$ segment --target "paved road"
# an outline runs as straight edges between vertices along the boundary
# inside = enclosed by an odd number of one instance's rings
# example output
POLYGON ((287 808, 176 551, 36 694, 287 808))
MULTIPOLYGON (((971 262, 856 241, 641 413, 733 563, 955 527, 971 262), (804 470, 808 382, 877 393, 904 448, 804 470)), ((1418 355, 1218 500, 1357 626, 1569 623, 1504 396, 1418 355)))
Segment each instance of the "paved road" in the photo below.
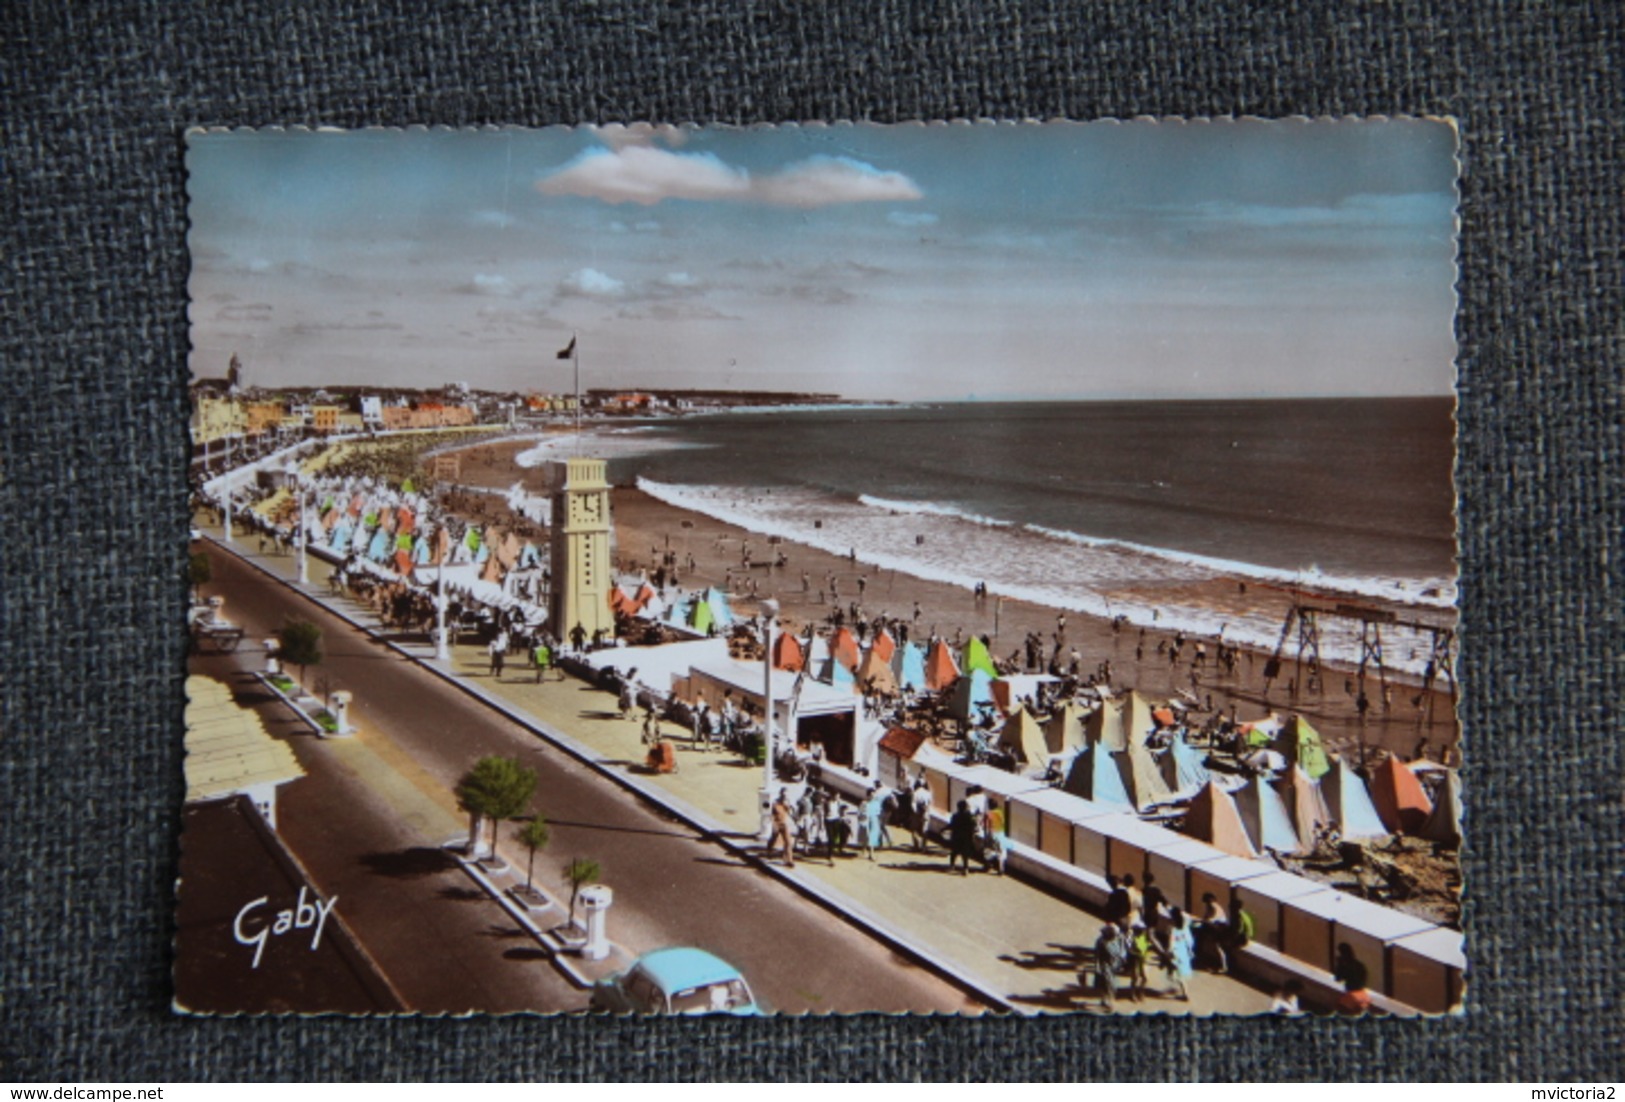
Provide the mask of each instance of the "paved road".
POLYGON ((194 658, 195 670, 226 679, 261 662, 257 641, 294 613, 322 628, 325 658, 306 683, 323 676, 354 694, 367 739, 322 741, 300 733, 268 707, 275 734, 288 734, 310 776, 284 789, 280 831, 326 891, 342 895, 341 909, 360 939, 417 1010, 578 1009, 586 998, 563 983, 498 907, 470 893, 471 883, 437 853, 456 820, 451 788, 471 763, 486 753, 517 757, 540 770, 537 805, 552 826, 552 842, 537 861, 539 879, 557 886, 557 867, 575 855, 598 860, 616 893, 611 936, 635 952, 676 943, 710 948, 741 968, 765 1004, 784 1012, 976 1010, 967 996, 746 864, 687 825, 666 818, 602 777, 328 613, 217 549, 209 591, 227 596, 226 616, 248 629, 245 645, 235 656, 194 658), (360 742, 414 788, 413 799, 392 798, 346 762, 360 742))

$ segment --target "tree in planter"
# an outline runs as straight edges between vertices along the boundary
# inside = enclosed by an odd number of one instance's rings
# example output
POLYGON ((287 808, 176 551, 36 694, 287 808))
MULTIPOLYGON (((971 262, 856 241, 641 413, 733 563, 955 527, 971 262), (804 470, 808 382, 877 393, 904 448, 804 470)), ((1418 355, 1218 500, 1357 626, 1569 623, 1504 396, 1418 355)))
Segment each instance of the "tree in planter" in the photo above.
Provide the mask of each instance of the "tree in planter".
POLYGON ((281 661, 297 665, 300 670, 300 679, 302 683, 306 666, 321 663, 323 656, 320 645, 322 632, 316 625, 308 621, 290 619, 278 630, 279 654, 281 661))
POLYGON ((546 847, 550 839, 550 831, 544 817, 538 814, 515 832, 515 838, 529 850, 526 886, 527 892, 534 893, 533 874, 535 856, 537 851, 546 847))
POLYGON ((195 598, 202 599, 202 587, 212 579, 212 565, 209 557, 205 552, 200 551, 189 554, 186 572, 186 578, 193 591, 195 598))
POLYGON ((478 760, 473 767, 458 783, 454 791, 461 809, 470 815, 469 857, 476 857, 481 824, 486 820, 492 821, 491 855, 495 854, 496 824, 522 814, 534 794, 537 772, 525 767, 516 760, 497 756, 488 756, 478 760))
POLYGON ((571 894, 569 916, 570 926, 576 926, 575 910, 579 892, 582 887, 598 882, 602 871, 599 863, 590 859, 582 858, 575 858, 564 868, 564 874, 571 886, 571 894))

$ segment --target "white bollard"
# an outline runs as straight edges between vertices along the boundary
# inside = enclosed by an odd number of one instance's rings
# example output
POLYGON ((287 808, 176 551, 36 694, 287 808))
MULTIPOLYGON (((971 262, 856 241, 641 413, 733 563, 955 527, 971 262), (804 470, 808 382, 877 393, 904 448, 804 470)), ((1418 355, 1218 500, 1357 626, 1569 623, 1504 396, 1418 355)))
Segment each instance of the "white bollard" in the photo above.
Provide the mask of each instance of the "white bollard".
POLYGON ((207 623, 211 626, 225 622, 220 612, 226 600, 219 595, 207 597, 207 623))
POLYGON ((262 640, 266 653, 266 660, 265 673, 270 676, 275 676, 281 674, 281 669, 278 654, 280 645, 279 640, 272 638, 262 640))
POLYGON ((608 956, 610 947, 607 935, 607 912, 613 901, 613 891, 604 885, 591 885, 581 889, 579 901, 584 911, 586 931, 586 940, 580 951, 580 955, 583 959, 595 961, 602 960, 608 956))
POLYGON ((340 690, 332 693, 330 699, 330 711, 335 723, 336 729, 334 733, 339 735, 350 734, 353 730, 348 721, 347 714, 349 705, 352 699, 352 695, 349 691, 340 690))

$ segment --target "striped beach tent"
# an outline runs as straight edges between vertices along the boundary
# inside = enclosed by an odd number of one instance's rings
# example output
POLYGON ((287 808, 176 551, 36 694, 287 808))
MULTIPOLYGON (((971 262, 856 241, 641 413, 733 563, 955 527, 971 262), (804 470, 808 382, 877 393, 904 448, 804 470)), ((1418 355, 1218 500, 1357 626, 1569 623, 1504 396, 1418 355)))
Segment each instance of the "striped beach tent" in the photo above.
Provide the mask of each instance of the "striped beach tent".
POLYGON ((1390 755, 1373 773, 1370 785, 1370 795, 1379 815, 1390 831, 1402 831, 1407 834, 1418 833, 1432 813, 1433 805, 1415 774, 1407 765, 1390 755))
POLYGON ((897 683, 906 691, 919 691, 927 688, 927 680, 924 657, 921 650, 915 643, 909 642, 901 646, 894 652, 892 664, 897 683))
POLYGON ((960 671, 947 644, 939 638, 933 642, 924 662, 925 687, 934 691, 940 691, 949 687, 958 679, 960 671))
POLYGON ((1249 859, 1257 858, 1259 854, 1253 845, 1233 799, 1215 780, 1210 780, 1191 801, 1185 816, 1183 829, 1186 834, 1231 855, 1249 859))
POLYGON ((989 653, 986 645, 980 637, 972 636, 964 646, 962 653, 961 670, 967 674, 974 670, 981 670, 991 678, 998 677, 998 672, 989 653))
POLYGON ((793 634, 786 632, 776 636, 773 642, 772 655, 773 668, 794 672, 801 672, 805 662, 805 656, 801 645, 793 634))
POLYGON ((836 629, 830 638, 830 654, 850 671, 855 670, 861 659, 860 649, 856 638, 848 628, 843 626, 836 629))
POLYGON ((1333 824, 1342 837, 1349 840, 1387 838, 1388 833, 1366 787, 1366 783, 1346 761, 1335 756, 1330 759, 1330 767, 1321 784, 1333 824))
POLYGON ((1418 836, 1447 848, 1458 848, 1462 840, 1459 774, 1454 770, 1447 770, 1443 782, 1436 795, 1432 812, 1418 832, 1418 836))
POLYGON ((1042 768, 1047 764, 1049 753, 1043 730, 1037 719, 1023 707, 1018 705, 1001 730, 998 747, 1002 751, 1009 754, 1017 763, 1027 768, 1042 768))
POLYGON ((1077 703, 1068 699, 1045 724, 1045 739, 1049 753, 1056 754, 1078 750, 1086 745, 1084 726, 1085 710, 1077 703))
POLYGON ((1177 794, 1192 791, 1207 783, 1212 777, 1205 763, 1205 755, 1190 745, 1182 733, 1176 733, 1161 761, 1163 777, 1171 790, 1177 794))
POLYGON ((1234 796, 1236 806, 1253 844, 1260 852, 1271 850, 1281 853, 1297 853, 1301 847, 1301 842, 1285 804, 1274 788, 1260 776, 1255 775, 1234 796))
POLYGON ((984 671, 977 669, 956 680, 951 690, 949 704, 950 712, 963 722, 969 722, 978 716, 982 710, 979 705, 985 704, 991 707, 996 707, 991 690, 991 679, 984 671))
POLYGON ((1092 801, 1134 807, 1134 802, 1123 782, 1121 773, 1106 744, 1096 741, 1081 751, 1074 758, 1063 787, 1073 794, 1092 801))
POLYGON ((1302 766, 1294 764, 1276 786, 1305 851, 1312 847, 1319 829, 1330 824, 1332 818, 1319 782, 1308 774, 1302 766))

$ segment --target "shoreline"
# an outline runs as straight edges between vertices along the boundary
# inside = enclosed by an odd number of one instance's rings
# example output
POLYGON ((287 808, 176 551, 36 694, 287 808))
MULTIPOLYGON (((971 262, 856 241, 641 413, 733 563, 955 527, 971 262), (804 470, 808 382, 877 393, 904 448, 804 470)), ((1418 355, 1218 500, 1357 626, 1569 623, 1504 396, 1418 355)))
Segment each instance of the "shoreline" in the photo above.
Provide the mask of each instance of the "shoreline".
MULTIPOLYGON (((1437 688, 1420 695, 1419 678, 1390 673, 1391 707, 1385 709, 1380 685, 1368 677, 1371 704, 1363 729, 1348 686, 1355 673, 1325 664, 1319 693, 1304 691, 1295 702, 1289 692, 1295 665, 1288 657, 1267 698, 1261 692, 1266 651, 1241 645, 1233 676, 1222 675, 1213 661, 1193 679, 1189 645, 1177 666, 1165 654, 1174 632, 1128 625, 1115 632, 1109 619, 1007 597, 990 596, 979 601, 964 587, 837 555, 786 539, 773 544, 761 534, 659 500, 636 488, 617 486, 612 491, 617 566, 626 574, 652 569, 665 549, 675 551, 683 568, 676 582, 687 590, 709 585, 725 588, 737 612, 750 614, 759 599, 777 599, 785 626, 803 630, 808 622, 822 622, 829 612, 828 581, 833 578, 841 607, 860 599, 864 615, 880 613, 912 623, 909 637, 991 635, 996 658, 1018 651, 1029 632, 1039 635, 1046 659, 1059 633, 1064 662, 1076 648, 1086 676, 1108 661, 1115 690, 1133 688, 1160 701, 1186 692, 1248 722, 1274 712, 1303 714, 1336 751, 1359 758, 1361 744, 1413 761, 1420 740, 1426 738, 1426 756, 1436 761, 1459 742, 1459 727, 1449 694, 1437 688), (753 551, 753 567, 747 571, 740 566, 745 545, 753 551), (781 570, 767 564, 780 551, 788 560, 781 570)), ((520 468, 512 457, 531 444, 509 441, 465 450, 461 484, 505 489, 517 481, 535 493, 546 489, 541 468, 520 468)), ((1219 609, 1246 596, 1246 607, 1283 618, 1292 600, 1288 589, 1254 584, 1243 593, 1234 578, 1216 578, 1206 583, 1182 583, 1157 590, 1159 599, 1196 598, 1219 609)), ((1187 632, 1187 643, 1214 640, 1187 632)))

